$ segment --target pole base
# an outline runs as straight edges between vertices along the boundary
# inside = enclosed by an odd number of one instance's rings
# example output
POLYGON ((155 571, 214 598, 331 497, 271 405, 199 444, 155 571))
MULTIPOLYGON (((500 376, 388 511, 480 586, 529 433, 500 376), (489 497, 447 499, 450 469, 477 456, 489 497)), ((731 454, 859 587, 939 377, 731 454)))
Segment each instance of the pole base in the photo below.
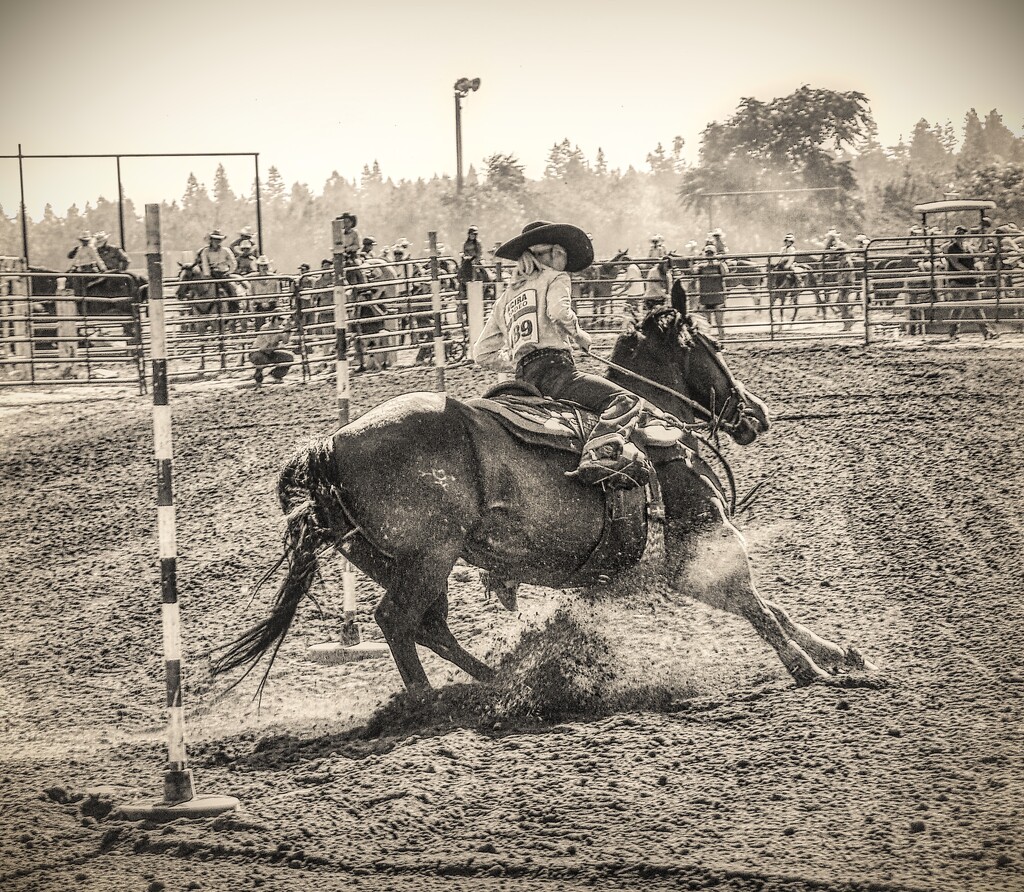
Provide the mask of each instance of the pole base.
POLYGON ((364 641, 358 644, 348 645, 338 642, 331 642, 310 646, 307 650, 307 655, 312 661, 327 665, 335 665, 370 659, 391 658, 390 647, 383 641, 364 641))
POLYGON ((192 771, 188 769, 167 771, 164 779, 164 799, 160 800, 134 802, 118 807, 114 816, 127 820, 147 820, 160 823, 172 821, 182 818, 200 819, 212 817, 238 808, 239 802, 235 797, 212 795, 195 795, 192 771))

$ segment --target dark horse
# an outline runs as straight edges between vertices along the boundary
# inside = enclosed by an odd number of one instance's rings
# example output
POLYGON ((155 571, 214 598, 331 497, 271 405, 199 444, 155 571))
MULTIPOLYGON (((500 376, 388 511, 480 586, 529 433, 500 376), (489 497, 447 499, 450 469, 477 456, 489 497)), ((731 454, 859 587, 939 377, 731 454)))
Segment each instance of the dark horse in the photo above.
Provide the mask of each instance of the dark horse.
MULTIPOLYGON (((225 278, 215 282, 205 279, 197 260, 189 264, 178 263, 179 269, 179 284, 175 294, 177 298, 186 303, 188 314, 197 320, 186 325, 201 335, 218 329, 218 317, 224 314, 235 316, 242 312, 242 302, 239 298, 240 279, 225 278)), ((233 330, 238 327, 244 331, 247 327, 245 321, 239 326, 237 320, 231 319, 228 326, 233 330)))
MULTIPOLYGON (((605 522, 604 492, 565 475, 576 467, 577 455, 519 443, 491 414, 441 393, 417 392, 393 398, 294 456, 279 476, 278 495, 287 519, 286 546, 287 572, 270 615, 231 644, 213 667, 215 674, 255 663, 269 650, 275 654, 317 572, 318 554, 333 546, 386 590, 374 613, 405 683, 410 690, 429 686, 415 646, 426 646, 479 680, 491 679, 494 671, 459 645, 448 626, 448 578, 458 558, 507 579, 559 588, 580 584, 573 577, 596 548, 605 522)), ((838 673, 867 667, 858 653, 819 638, 755 591, 743 538, 731 521, 727 499, 711 467, 697 453, 657 466, 667 513, 665 577, 680 592, 746 618, 773 648, 798 684, 851 682, 838 673)), ((765 405, 736 382, 703 325, 671 308, 653 310, 640 326, 618 336, 612 360, 671 390, 670 394, 649 384, 630 384, 639 394, 683 420, 693 421, 693 412, 682 396, 713 410, 739 444, 749 444, 769 425, 765 405)))
POLYGON ((121 323, 123 333, 130 343, 137 344, 139 340, 138 305, 148 298, 148 284, 145 277, 130 273, 112 275, 92 274, 87 278, 79 276, 70 277, 66 274, 44 268, 30 267, 28 271, 42 274, 29 277, 33 298, 42 303, 43 312, 48 315, 56 315, 56 298, 60 278, 67 278, 66 286, 75 292, 74 300, 76 314, 84 318, 107 317, 116 317, 121 323))

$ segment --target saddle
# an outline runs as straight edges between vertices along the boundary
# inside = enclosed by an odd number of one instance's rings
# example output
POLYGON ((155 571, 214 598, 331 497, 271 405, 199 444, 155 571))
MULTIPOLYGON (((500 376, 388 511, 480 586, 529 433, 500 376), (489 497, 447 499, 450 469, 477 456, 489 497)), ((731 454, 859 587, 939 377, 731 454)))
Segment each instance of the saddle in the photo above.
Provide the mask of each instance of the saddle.
MULTIPOLYGON (((566 584, 589 585, 608 581, 621 572, 639 563, 643 558, 660 559, 664 553, 664 506, 656 472, 646 487, 605 490, 605 517, 600 540, 586 561, 572 573, 566 584)), ((482 397, 465 400, 469 406, 484 411, 497 420, 508 434, 528 446, 551 448, 580 457, 583 447, 599 416, 582 406, 545 397, 531 385, 516 380, 496 385, 482 397)), ((634 444, 646 451, 655 467, 674 460, 691 461, 696 452, 683 442, 681 427, 658 409, 648 405, 633 436, 634 444)), ((490 587, 505 604, 510 586, 504 581, 492 580, 490 587)))

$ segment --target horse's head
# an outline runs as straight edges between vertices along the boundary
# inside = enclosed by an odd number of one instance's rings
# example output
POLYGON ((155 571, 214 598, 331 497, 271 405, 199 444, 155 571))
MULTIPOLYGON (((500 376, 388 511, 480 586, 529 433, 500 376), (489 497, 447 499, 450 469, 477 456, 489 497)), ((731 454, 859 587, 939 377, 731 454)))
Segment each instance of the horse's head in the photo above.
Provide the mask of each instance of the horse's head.
POLYGON ((697 419, 712 421, 715 427, 728 433, 740 446, 752 443, 770 424, 766 405, 736 380, 722 356, 717 342, 709 333, 703 321, 669 308, 652 310, 638 328, 633 328, 619 337, 613 350, 612 361, 659 385, 655 387, 613 370, 612 379, 686 421, 697 419))

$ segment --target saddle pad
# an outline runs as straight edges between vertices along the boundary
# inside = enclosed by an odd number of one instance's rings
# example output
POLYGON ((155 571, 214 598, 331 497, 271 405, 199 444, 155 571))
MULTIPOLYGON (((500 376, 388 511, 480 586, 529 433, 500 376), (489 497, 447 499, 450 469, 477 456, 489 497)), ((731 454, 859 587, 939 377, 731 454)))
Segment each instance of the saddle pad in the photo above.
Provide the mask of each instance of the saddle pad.
MULTIPOLYGON (((596 414, 573 403, 516 393, 501 392, 497 394, 466 400, 467 404, 492 414, 512 436, 529 445, 544 446, 580 455, 587 438, 599 419, 596 414)), ((679 423, 652 405, 647 404, 631 440, 642 449, 668 449, 681 457, 691 452, 681 443, 679 423)))
POLYGON ((523 442, 535 446, 542 446, 572 453, 579 455, 588 435, 597 422, 597 416, 592 413, 573 404, 542 398, 506 394, 496 398, 483 397, 466 400, 468 405, 485 411, 497 418, 508 432, 523 442))

